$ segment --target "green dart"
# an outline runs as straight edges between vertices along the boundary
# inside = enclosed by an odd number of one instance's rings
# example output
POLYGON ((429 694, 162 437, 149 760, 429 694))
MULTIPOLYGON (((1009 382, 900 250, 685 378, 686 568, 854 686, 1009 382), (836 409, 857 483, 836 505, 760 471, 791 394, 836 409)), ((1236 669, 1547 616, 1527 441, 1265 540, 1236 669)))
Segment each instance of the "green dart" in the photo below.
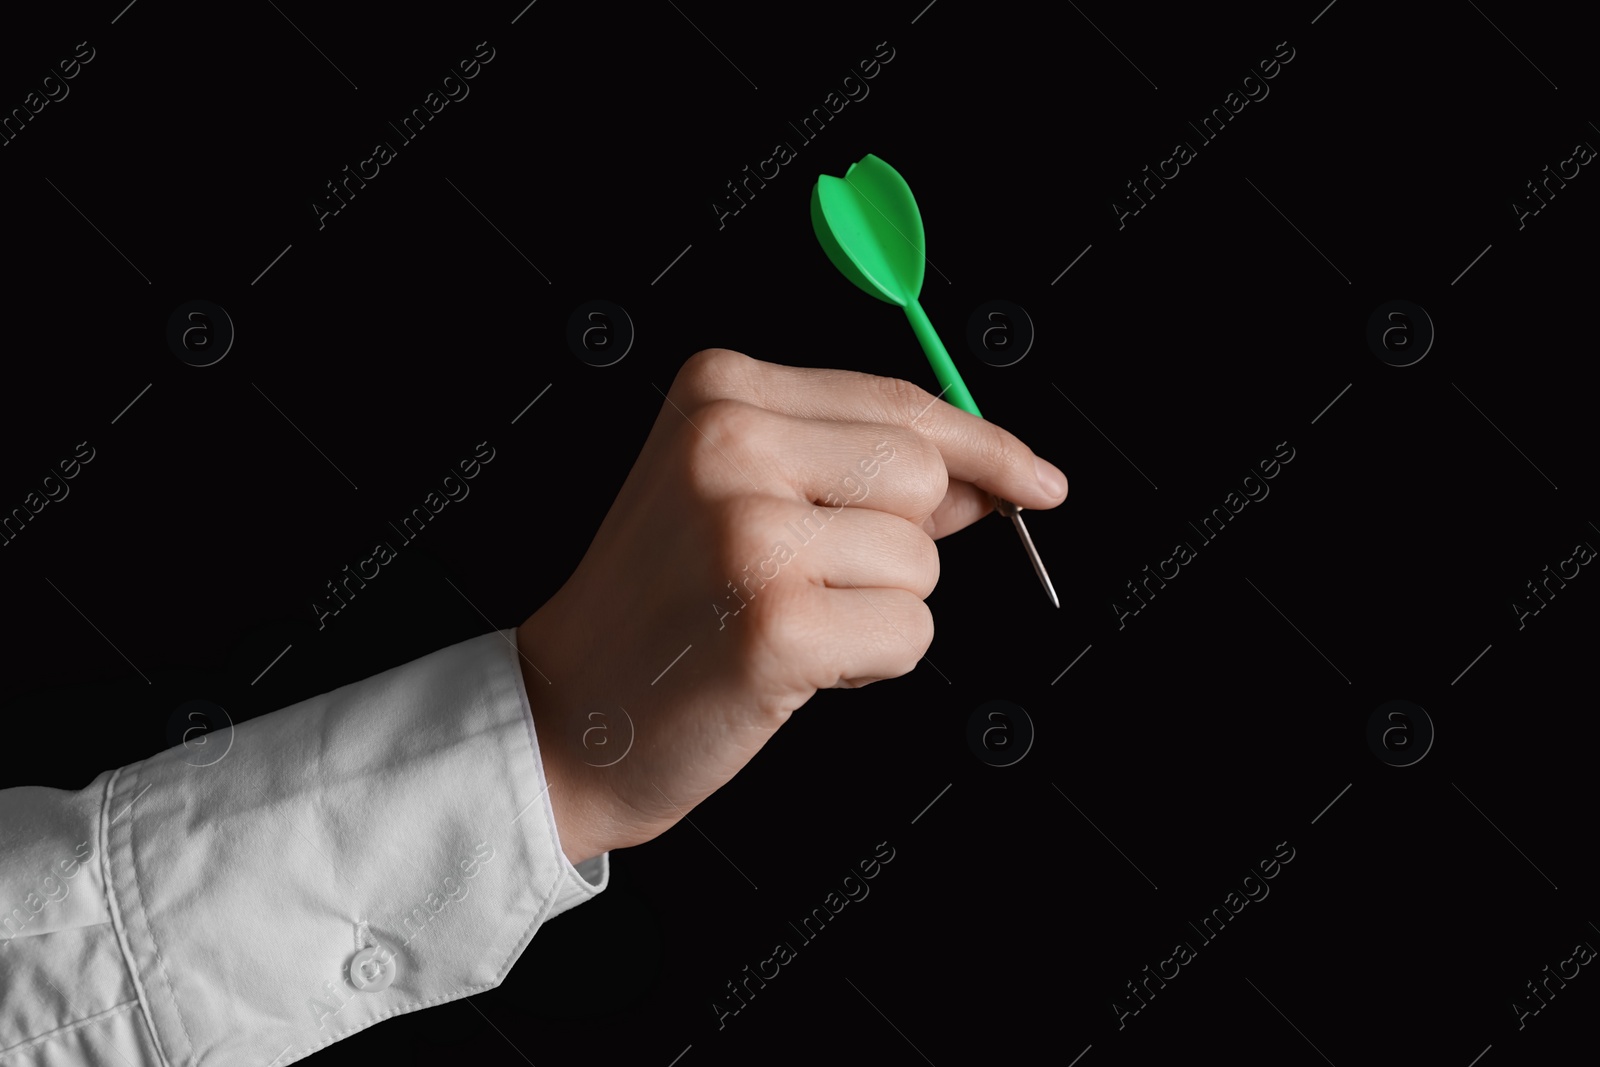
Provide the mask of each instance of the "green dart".
MULTIPOLYGON (((820 175, 811 198, 811 217, 816 235, 831 262, 857 287, 881 300, 903 308, 942 388, 940 396, 971 415, 982 417, 946 349, 918 301, 926 265, 924 230, 918 208, 909 186, 896 170, 870 153, 849 167, 843 178, 820 175)), ((1052 603, 1059 609, 1059 600, 1016 504, 994 496, 997 511, 1012 520, 1032 564, 1052 603)))

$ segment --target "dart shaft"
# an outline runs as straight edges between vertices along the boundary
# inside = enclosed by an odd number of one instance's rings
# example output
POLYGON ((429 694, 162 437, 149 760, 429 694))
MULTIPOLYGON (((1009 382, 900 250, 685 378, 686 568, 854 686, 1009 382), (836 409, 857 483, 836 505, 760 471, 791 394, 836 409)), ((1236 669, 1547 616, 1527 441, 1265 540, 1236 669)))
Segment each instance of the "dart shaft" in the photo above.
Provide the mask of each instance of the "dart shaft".
POLYGON ((916 335, 941 386, 941 398, 958 408, 977 417, 983 418, 979 410, 937 333, 917 300, 913 299, 905 307, 906 314, 916 335))

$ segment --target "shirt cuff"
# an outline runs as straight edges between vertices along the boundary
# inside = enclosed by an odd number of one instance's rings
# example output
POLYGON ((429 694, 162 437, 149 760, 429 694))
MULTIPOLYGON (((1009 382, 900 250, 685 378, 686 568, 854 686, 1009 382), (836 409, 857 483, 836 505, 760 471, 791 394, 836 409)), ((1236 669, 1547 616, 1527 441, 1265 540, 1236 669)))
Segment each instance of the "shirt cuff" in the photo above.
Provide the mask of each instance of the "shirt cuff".
POLYGON ((100 818, 100 845, 109 909, 143 1011, 167 1062, 286 1064, 385 1018, 498 987, 544 921, 592 898, 609 884, 609 853, 574 867, 562 853, 512 629, 490 633, 235 727, 221 759, 180 746, 109 775, 100 818))

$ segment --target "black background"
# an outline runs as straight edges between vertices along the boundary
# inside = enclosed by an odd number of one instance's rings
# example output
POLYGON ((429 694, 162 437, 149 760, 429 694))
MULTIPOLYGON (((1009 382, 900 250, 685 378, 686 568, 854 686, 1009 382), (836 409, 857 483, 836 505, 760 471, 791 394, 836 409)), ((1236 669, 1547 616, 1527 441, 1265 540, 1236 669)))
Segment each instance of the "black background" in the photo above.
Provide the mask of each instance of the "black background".
POLYGON ((500 989, 391 1020, 318 1053, 315 1062, 430 1062, 467 1053, 486 1063, 987 1062, 1025 1057, 1090 1066, 1194 1054, 1290 1063, 1538 1063, 1591 1034, 1599 981, 1586 970, 1519 1031, 1512 1000, 1599 930, 1592 871, 1593 583, 1587 567, 1520 629, 1512 600, 1583 541, 1600 544, 1590 441, 1595 181, 1587 166, 1519 230, 1513 200, 1596 132, 1591 44, 1571 14, 1507 5, 1429 5, 1426 14, 1353 0, 1245 9, 911 3, 870 7, 540 3, 347 10, 112 1, 0 34, 0 104, 9 111, 84 39, 97 55, 1 154, 8 336, 0 507, 9 512, 85 439, 96 457, 0 554, 9 625, 4 783, 71 787, 165 747, 174 709, 204 699, 243 721, 530 615, 568 578, 634 460, 678 366, 698 348, 729 347, 768 361, 934 380, 901 314, 847 285, 819 251, 806 210, 814 179, 875 152, 906 176, 921 205, 930 262, 922 300, 983 410, 1069 474, 1068 502, 1029 521, 1064 603, 1049 607, 1007 523, 992 517, 942 542, 934 644, 915 673, 859 692, 820 692, 733 782, 662 839, 614 854, 609 891, 544 928, 500 989), (310 602, 482 439, 498 451, 471 490, 320 632, 310 602), (1270 488, 1121 628, 1112 603, 1283 441, 1295 451, 1270 488), (721 1030, 712 1002, 883 841, 896 859, 721 1030), (322 229, 311 203, 485 39, 496 58, 322 229), (1038 336, 1024 360, 994 368, 965 349, 968 315, 991 298, 1026 307, 1038 336), (591 298, 623 305, 638 331, 626 358, 597 369, 568 350, 567 316, 591 298), (166 346, 167 316, 194 298, 224 306, 238 334, 226 359, 194 368, 166 346), (1396 298, 1425 307, 1438 336, 1420 363, 1391 367, 1365 341, 1371 311, 1396 298), (1420 763, 1390 767, 1366 743, 1368 716, 1392 698, 1424 707, 1437 735, 1420 763), (1020 763, 989 767, 967 746, 968 717, 994 698, 1023 706, 1037 735, 1020 763), (1284 841, 1294 859, 1212 944, 1189 931, 1284 841), (807 145, 790 129, 885 41, 895 52, 868 87, 807 145), (1211 144, 1189 130, 1282 43, 1295 55, 1211 144), (799 156, 719 229, 713 198, 782 140, 799 156), (1181 140, 1198 156, 1120 228, 1112 202, 1181 140), (1113 1002, 1186 939, 1198 957, 1120 1029, 1113 1002))

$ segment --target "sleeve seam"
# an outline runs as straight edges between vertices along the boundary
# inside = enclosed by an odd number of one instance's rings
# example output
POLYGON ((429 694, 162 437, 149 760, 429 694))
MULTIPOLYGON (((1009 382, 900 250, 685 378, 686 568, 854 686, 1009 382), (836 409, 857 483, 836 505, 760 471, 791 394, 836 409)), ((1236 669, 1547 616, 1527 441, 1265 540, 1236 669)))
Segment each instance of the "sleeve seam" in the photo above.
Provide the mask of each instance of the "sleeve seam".
MULTIPOLYGON (((170 1067, 171 1059, 168 1055, 148 1000, 148 994, 141 979, 113 877, 111 862, 109 810, 124 770, 132 770, 136 773, 142 763, 115 770, 108 779, 101 811, 97 836, 101 851, 100 857, 105 896, 114 931, 122 953, 130 984, 133 988, 150 1040, 162 1067, 170 1067)), ((130 862, 135 862, 131 856, 131 827, 130 823, 130 862)), ((136 878, 134 890, 138 891, 136 878)))

